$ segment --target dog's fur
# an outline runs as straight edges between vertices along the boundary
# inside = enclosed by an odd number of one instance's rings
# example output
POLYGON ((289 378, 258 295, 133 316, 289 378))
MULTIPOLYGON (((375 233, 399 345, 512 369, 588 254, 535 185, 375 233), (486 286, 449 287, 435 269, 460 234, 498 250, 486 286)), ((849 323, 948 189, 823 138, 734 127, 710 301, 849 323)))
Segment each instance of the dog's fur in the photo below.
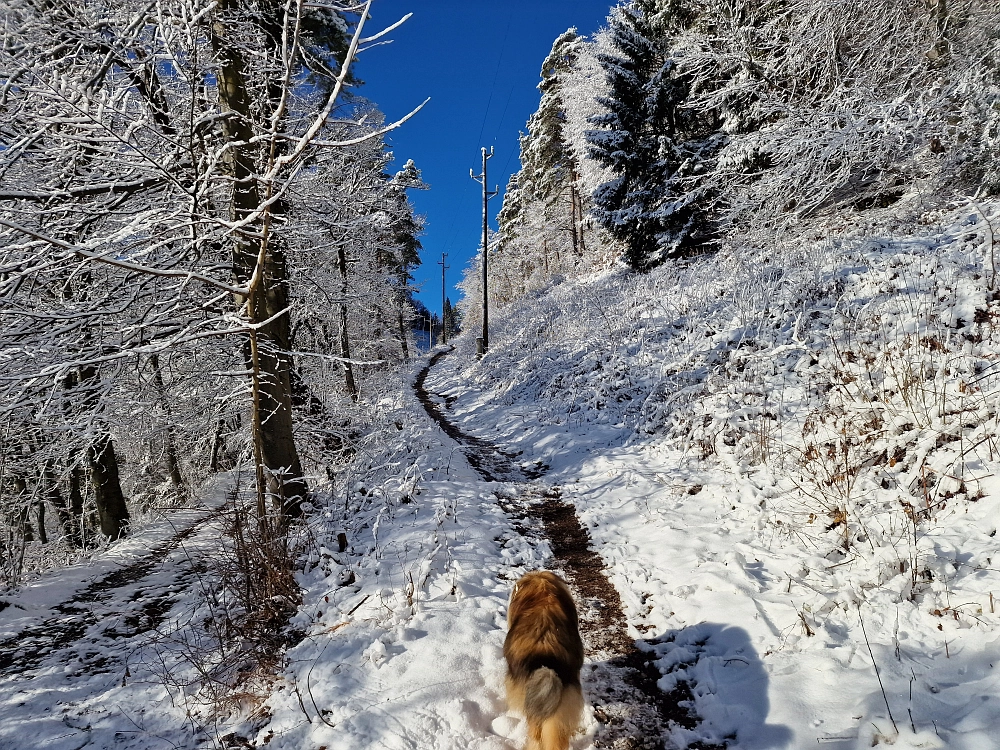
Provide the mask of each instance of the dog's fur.
POLYGON ((508 632, 503 648, 508 667, 506 682, 508 702, 511 708, 524 714, 528 725, 528 750, 566 750, 582 719, 583 703, 580 674, 584 656, 576 608, 566 583, 556 575, 546 570, 527 573, 516 584, 511 596, 508 612, 508 632))

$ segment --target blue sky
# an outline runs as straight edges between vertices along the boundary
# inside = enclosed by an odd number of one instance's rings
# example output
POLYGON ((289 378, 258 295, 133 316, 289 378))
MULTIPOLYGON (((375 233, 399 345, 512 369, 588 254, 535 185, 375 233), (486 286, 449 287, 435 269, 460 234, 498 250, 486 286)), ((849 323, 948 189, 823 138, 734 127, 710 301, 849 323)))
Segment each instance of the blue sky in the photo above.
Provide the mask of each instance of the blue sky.
POLYGON ((603 26, 613 0, 375 0, 367 31, 384 28, 411 11, 414 15, 391 35, 392 43, 365 51, 357 63, 356 74, 366 83, 356 91, 379 105, 390 121, 402 117, 427 97, 432 97, 425 109, 387 138, 396 158, 395 170, 412 157, 431 190, 410 192, 412 202, 428 222, 423 244, 423 265, 414 272, 420 298, 431 311, 441 312, 441 252, 447 252, 449 296, 454 302, 461 296, 453 286, 475 253, 481 238, 481 187, 469 177, 470 167, 480 174, 482 145, 496 150, 488 165, 490 188, 498 184, 502 194, 489 201, 492 227, 509 175, 518 169, 518 135, 539 103, 537 87, 541 65, 555 37, 574 25, 581 34, 590 34, 603 26))

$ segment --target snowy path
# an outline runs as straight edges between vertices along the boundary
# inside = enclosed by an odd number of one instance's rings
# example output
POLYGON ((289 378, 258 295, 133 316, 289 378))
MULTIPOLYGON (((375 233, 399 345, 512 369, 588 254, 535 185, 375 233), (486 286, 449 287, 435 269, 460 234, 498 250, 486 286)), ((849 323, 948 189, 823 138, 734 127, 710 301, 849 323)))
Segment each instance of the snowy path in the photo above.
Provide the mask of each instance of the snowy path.
POLYGON ((0 749, 13 750, 30 746, 74 750, 109 747, 144 748, 175 743, 185 747, 193 728, 176 725, 183 712, 163 710, 175 702, 168 687, 179 688, 181 672, 171 672, 170 648, 164 647, 181 616, 175 605, 189 600, 206 568, 204 559, 218 533, 219 509, 182 510, 112 549, 109 554, 28 585, 0 611, 0 749))
MULTIPOLYGON (((605 564, 595 552, 589 534, 581 524, 572 505, 561 499, 561 489, 538 482, 544 472, 515 466, 512 457, 485 440, 467 434, 446 417, 439 402, 449 403, 447 398, 427 391, 425 383, 430 370, 447 352, 438 352, 415 379, 415 393, 427 412, 448 436, 463 446, 464 456, 486 481, 505 481, 515 483, 513 497, 502 503, 504 511, 515 520, 516 528, 527 537, 542 537, 549 544, 554 558, 549 566, 558 571, 570 582, 580 608, 581 628, 586 644, 588 658, 583 675, 586 693, 599 725, 593 739, 596 747, 664 748, 665 727, 672 723, 692 729, 700 722, 691 705, 693 685, 681 682, 669 693, 656 686, 662 675, 656 666, 655 641, 648 644, 630 637, 620 595, 608 578, 605 564)), ((700 743, 692 746, 705 749, 725 746, 700 743)))

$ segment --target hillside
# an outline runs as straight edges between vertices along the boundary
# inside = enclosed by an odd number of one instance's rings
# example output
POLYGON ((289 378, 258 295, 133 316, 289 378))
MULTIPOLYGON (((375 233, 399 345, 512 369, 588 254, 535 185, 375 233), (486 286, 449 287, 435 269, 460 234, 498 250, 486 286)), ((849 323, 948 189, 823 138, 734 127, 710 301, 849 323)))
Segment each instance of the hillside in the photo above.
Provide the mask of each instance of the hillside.
MULTIPOLYGON (((319 704, 337 727, 306 725, 293 691, 271 705, 281 711, 273 746, 300 747, 307 737, 330 748, 362 745, 506 748, 523 737, 520 723, 504 710, 501 693, 503 617, 508 582, 537 565, 567 569, 546 529, 530 522, 540 489, 555 491, 575 509, 620 598, 629 633, 657 668, 664 695, 689 696, 691 713, 666 725, 667 747, 792 748, 819 744, 832 747, 990 748, 998 725, 994 594, 1000 584, 993 562, 999 495, 993 367, 998 357, 989 231, 1000 206, 949 212, 917 235, 868 237, 787 248, 763 258, 711 257, 641 275, 616 270, 560 284, 505 309, 497 318, 492 352, 478 362, 470 335, 431 368, 425 383, 446 419, 473 437, 458 444, 413 412, 397 457, 406 469, 379 486, 365 488, 347 534, 375 554, 352 568, 359 577, 345 593, 330 581, 353 559, 328 552, 329 573, 316 579, 300 622, 309 622, 309 642, 290 652, 294 684, 324 685, 319 704), (493 445, 519 457, 509 466, 470 469, 465 458, 493 445)), ((587 733, 573 747, 609 746, 609 713, 589 714, 587 733)), ((600 678, 589 678, 590 701, 602 702, 600 678)))
MULTIPOLYGON (((1000 7, 995 0, 619 0, 597 33, 559 32, 539 69, 538 106, 508 157, 481 143, 482 237, 464 237, 457 199, 443 216, 423 217, 410 199, 431 188, 414 160, 394 162, 390 134, 417 116, 435 117, 428 171, 469 134, 417 100, 382 110, 359 94, 356 63, 401 27, 376 4, 179 0, 72 3, 17 1, 0 6, 0 710, 0 750, 233 750, 512 750, 526 746, 526 722, 508 707, 504 692, 507 597, 523 573, 544 568, 562 574, 576 599, 586 654, 582 679, 587 708, 572 750, 792 750, 809 747, 994 749, 1000 729, 997 532, 1000 513, 1000 277, 1000 7), (441 316, 416 297, 421 252, 441 261, 441 316), (490 188, 519 152, 491 230, 490 188), (453 306, 445 272, 470 259, 453 306), (422 247, 440 227, 462 246, 422 247)), ((489 45, 454 12, 420 43, 450 72, 433 76, 480 135, 500 130, 512 99, 496 81, 529 18, 510 6, 492 84, 478 113, 455 34, 489 45)))
MULTIPOLYGON (((396 425, 370 446, 342 494, 332 495, 308 526, 302 598, 275 679, 256 672, 237 642, 216 644, 210 614, 223 605, 210 594, 220 569, 204 562, 183 575, 200 583, 172 591, 153 621, 121 614, 82 620, 79 633, 24 663, 8 663, 0 747, 17 747, 26 731, 55 748, 146 748, 163 741, 182 747, 358 748, 509 748, 523 741, 523 723, 505 707, 502 689, 505 602, 512 580, 537 566, 560 569, 577 588, 588 645, 586 726, 573 747, 794 748, 818 743, 832 747, 986 748, 999 726, 995 599, 1000 579, 993 565, 999 501, 995 363, 998 356, 991 225, 1000 215, 1000 204, 959 208, 925 224, 919 234, 821 241, 773 250, 767 257, 710 256, 640 274, 617 269, 555 284, 499 312, 491 352, 477 361, 469 333, 414 369, 415 389, 394 407, 396 425), (40 696, 64 684, 66 659, 80 635, 91 640, 82 671, 106 638, 118 643, 72 694, 63 693, 61 714, 23 710, 27 676, 40 696), (234 694, 225 679, 234 668, 257 673, 234 694)), ((108 601, 81 588, 87 571, 72 568, 31 585, 0 614, 9 633, 40 631, 64 607, 53 594, 80 589, 76 601, 108 601)), ((118 577, 146 589, 158 564, 155 553, 143 570, 118 577)), ((193 559, 209 554, 204 536, 193 559)))

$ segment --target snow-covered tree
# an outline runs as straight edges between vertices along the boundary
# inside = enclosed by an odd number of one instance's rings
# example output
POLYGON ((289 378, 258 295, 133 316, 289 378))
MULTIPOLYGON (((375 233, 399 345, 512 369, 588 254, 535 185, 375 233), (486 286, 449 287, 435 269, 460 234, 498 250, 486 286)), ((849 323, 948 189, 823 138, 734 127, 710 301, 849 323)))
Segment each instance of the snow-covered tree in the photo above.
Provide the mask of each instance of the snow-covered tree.
POLYGON ((709 183, 726 202, 719 215, 728 234, 770 231, 834 213, 892 209, 896 215, 976 189, 988 170, 991 99, 988 69, 995 52, 998 6, 984 0, 958 2, 877 0, 867 3, 815 0, 749 4, 721 0, 705 3, 696 25, 678 41, 685 51, 679 65, 692 84, 687 107, 716 115, 727 137, 709 183))
POLYGON ((636 0, 612 10, 607 33, 610 50, 597 54, 608 80, 608 94, 599 100, 606 111, 590 118, 597 128, 589 132, 590 156, 611 170, 613 177, 593 191, 594 215, 611 235, 626 246, 625 259, 634 269, 647 270, 664 259, 701 249, 714 240, 715 231, 699 180, 717 143, 712 115, 684 109, 692 81, 680 66, 673 47, 675 37, 690 25, 694 13, 682 2, 658 3, 653 0, 636 0))
MULTIPOLYGON (((18 468, 0 479, 36 516, 39 497, 50 504, 67 539, 82 545, 96 522, 106 537, 117 538, 127 529, 130 502, 141 505, 161 482, 171 485, 171 498, 239 454, 254 453, 261 495, 258 511, 287 519, 298 514, 307 491, 294 429, 296 320, 335 321, 337 309, 307 294, 316 249, 299 222, 322 187, 316 167, 326 156, 374 146, 375 178, 382 201, 356 218, 370 237, 365 257, 379 291, 367 296, 369 320, 385 316, 396 352, 397 288, 412 260, 417 229, 404 189, 384 174, 383 125, 333 116, 348 100, 346 87, 367 9, 351 30, 355 5, 332 3, 322 9, 291 4, 167 2, 153 15, 147 3, 107 0, 96 4, 22 3, 4 5, 0 50, 0 313, 0 412, 21 438, 0 445, 5 465, 18 468)), ((25 514, 15 511, 11 522, 23 529, 25 514)))
POLYGON ((570 29, 556 39, 549 54, 543 63, 538 87, 541 93, 539 108, 529 119, 527 126, 529 132, 521 137, 521 165, 517 185, 523 203, 526 198, 541 203, 550 218, 565 226, 571 240, 573 254, 583 255, 585 241, 582 235, 582 204, 578 189, 578 166, 574 154, 568 149, 565 130, 566 115, 562 88, 563 82, 574 65, 581 41, 575 29, 570 29))
POLYGON ((588 246, 594 227, 588 216, 590 207, 589 190, 582 189, 581 152, 574 149, 568 127, 568 99, 564 89, 574 80, 578 56, 587 43, 573 28, 557 38, 542 65, 539 109, 528 119, 527 130, 520 138, 520 169, 509 181, 498 217, 499 237, 493 272, 498 300, 502 303, 513 299, 530 289, 544 285, 551 276, 587 267, 592 263, 588 246))

